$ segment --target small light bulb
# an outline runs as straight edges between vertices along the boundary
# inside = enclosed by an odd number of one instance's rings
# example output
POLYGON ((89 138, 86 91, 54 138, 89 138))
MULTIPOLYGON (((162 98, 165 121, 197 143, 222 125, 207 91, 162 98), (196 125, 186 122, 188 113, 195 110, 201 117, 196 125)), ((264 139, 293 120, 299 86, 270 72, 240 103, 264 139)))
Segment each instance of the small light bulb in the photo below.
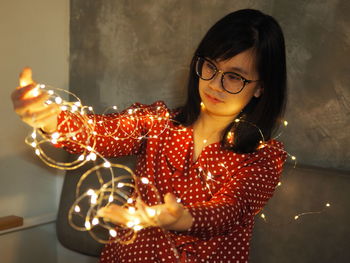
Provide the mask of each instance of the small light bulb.
POLYGON ((95 194, 91 196, 91 204, 96 204, 97 202, 97 195, 95 194))
POLYGON ((122 188, 124 185, 124 183, 119 182, 117 185, 118 188, 122 188))
POLYGON ((204 144, 208 142, 207 141, 205 138, 203 141, 204 144))
POLYGON ((71 107, 71 111, 74 112, 78 110, 78 107, 74 105, 71 107))
POLYGON ((295 216, 294 218, 296 221, 299 217, 300 216, 295 216))
POLYGON ((212 179, 212 173, 211 175, 210 170, 207 175, 207 179, 210 180, 212 179))
POLYGON ((113 229, 111 229, 110 228, 109 233, 112 237, 116 237, 117 236, 117 232, 113 229))
POLYGON ((36 132, 33 132, 31 135, 32 138, 35 139, 36 139, 36 132))
POLYGON ((79 107, 81 106, 81 102, 79 101, 75 102, 74 105, 77 105, 75 106, 79 107))
POLYGON ((261 214, 261 216, 264 220, 265 219, 265 215, 263 214, 261 214))
POLYGON ((93 107, 90 106, 88 107, 89 111, 93 111, 93 107))
POLYGON ((288 123, 285 119, 284 124, 285 127, 286 125, 287 127, 288 123))
POLYGON ((240 122, 240 119, 235 119, 236 124, 237 123, 240 122))
POLYGON ((147 184, 149 183, 149 179, 145 177, 142 177, 141 180, 142 183, 147 184))
POLYGON ((91 229, 91 225, 89 221, 85 221, 85 227, 88 231, 89 230, 91 229))
POLYGON ((148 207, 146 209, 148 216, 153 217, 156 215, 156 210, 152 208, 148 207))
POLYGON ((134 226, 134 222, 130 221, 129 222, 128 221, 126 225, 128 225, 126 226, 130 228, 134 226))
POLYGON ((113 202, 114 198, 113 195, 110 195, 109 198, 109 202, 113 202))
POLYGON ((58 132, 56 132, 51 135, 52 139, 58 139, 60 135, 58 132))
POLYGON ((87 146, 87 150, 90 151, 94 150, 93 149, 91 146, 87 146))
POLYGON ((97 225, 99 222, 98 218, 94 218, 92 221, 92 225, 97 225))
POLYGON ((281 186, 282 183, 280 182, 279 181, 278 186, 281 186))
POLYGON ((137 231, 141 230, 142 228, 143 227, 139 225, 135 225, 137 226, 134 226, 134 230, 137 231))
POLYGON ((94 161, 96 160, 96 154, 94 153, 90 153, 89 156, 90 159, 94 161))
POLYGON ((79 213, 81 211, 79 206, 77 204, 74 209, 75 212, 79 213))
POLYGON ((107 168, 111 167, 111 165, 107 160, 103 165, 105 165, 103 166, 107 168))
POLYGON ((66 111, 67 110, 67 106, 61 106, 61 108, 60 106, 61 110, 66 111))
POLYGON ((327 203, 326 206, 329 207, 330 207, 330 203, 327 203))
POLYGON ((57 97, 55 99, 55 103, 57 104, 61 104, 63 100, 61 99, 63 98, 57 97))
POLYGON ((38 149, 36 149, 35 152, 36 155, 40 155, 40 150, 38 149))
POLYGON ((90 118, 88 121, 89 124, 92 124, 93 122, 92 118, 91 120, 90 118))
POLYGON ((132 204, 133 203, 133 199, 132 198, 128 198, 127 201, 128 204, 132 204))
POLYGON ((293 160, 296 160, 296 157, 295 156, 291 156, 292 161, 293 160))
POLYGON ((53 144, 57 144, 57 140, 56 139, 52 139, 51 142, 53 144))
POLYGON ((48 94, 51 95, 55 94, 54 93, 53 90, 48 90, 48 94))
POLYGON ((90 189, 87 191, 87 195, 94 195, 95 193, 96 192, 92 189, 90 189))
POLYGON ((136 211, 135 207, 129 207, 128 210, 131 214, 134 214, 136 211))
POLYGON ((31 145, 34 149, 37 145, 36 142, 32 142, 31 145))

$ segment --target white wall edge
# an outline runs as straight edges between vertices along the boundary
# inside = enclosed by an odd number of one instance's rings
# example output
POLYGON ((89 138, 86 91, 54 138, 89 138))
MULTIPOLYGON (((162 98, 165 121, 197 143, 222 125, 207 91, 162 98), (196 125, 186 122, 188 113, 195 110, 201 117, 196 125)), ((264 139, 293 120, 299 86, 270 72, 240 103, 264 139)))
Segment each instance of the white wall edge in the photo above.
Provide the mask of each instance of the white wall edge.
POLYGON ((3 235, 13 232, 21 231, 26 229, 36 227, 38 226, 56 222, 57 214, 58 213, 48 213, 50 214, 46 214, 35 217, 25 218, 22 226, 4 230, 2 231, 0 231, 0 236, 3 235))

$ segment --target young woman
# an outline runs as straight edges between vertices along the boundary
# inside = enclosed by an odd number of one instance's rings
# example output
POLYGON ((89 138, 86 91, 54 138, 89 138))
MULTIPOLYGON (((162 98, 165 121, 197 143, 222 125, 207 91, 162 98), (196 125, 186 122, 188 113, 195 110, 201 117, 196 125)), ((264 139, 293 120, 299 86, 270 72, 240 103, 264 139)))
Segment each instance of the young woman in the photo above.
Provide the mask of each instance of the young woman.
MULTIPOLYGON (((139 155, 135 175, 147 178, 157 189, 163 200, 162 204, 157 203, 155 195, 141 191, 143 203, 157 212, 149 218, 139 215, 139 223, 150 226, 139 231, 136 240, 127 246, 113 241, 105 247, 101 254, 101 262, 249 262, 249 246, 253 232, 254 218, 272 196, 279 180, 286 157, 282 144, 272 138, 273 131, 278 127, 285 107, 286 87, 286 68, 284 38, 280 27, 274 18, 256 10, 246 9, 231 13, 220 20, 209 30, 200 43, 191 61, 186 105, 175 110, 169 110, 163 102, 158 101, 151 105, 135 104, 120 115, 108 116, 93 116, 102 122, 108 121, 108 127, 96 125, 97 135, 92 137, 98 152, 107 157, 131 154, 139 155), (157 107, 166 108, 166 116, 173 120, 166 129, 162 131, 162 122, 152 126, 146 116, 157 107), (121 121, 125 127, 120 137, 129 133, 134 135, 121 140, 106 136, 110 131, 117 128, 121 121), (137 108, 139 122, 123 122, 123 114, 137 108), (147 138, 137 139, 145 133, 147 138), (166 235, 161 229, 169 230, 166 235)), ((21 75, 21 87, 14 92, 12 97, 16 111, 26 123, 34 127, 39 127, 49 133, 55 131, 64 134, 69 126, 81 129, 79 121, 63 124, 64 116, 55 105, 43 105, 48 96, 44 94, 25 100, 24 95, 34 87, 30 71, 26 70, 21 75)), ((126 224, 131 216, 129 210, 114 204, 100 210, 98 215, 117 224, 126 224)), ((72 141, 62 143, 71 153, 79 153, 82 149, 72 141)), ((80 141, 89 136, 90 132, 86 129, 77 136, 80 141)))

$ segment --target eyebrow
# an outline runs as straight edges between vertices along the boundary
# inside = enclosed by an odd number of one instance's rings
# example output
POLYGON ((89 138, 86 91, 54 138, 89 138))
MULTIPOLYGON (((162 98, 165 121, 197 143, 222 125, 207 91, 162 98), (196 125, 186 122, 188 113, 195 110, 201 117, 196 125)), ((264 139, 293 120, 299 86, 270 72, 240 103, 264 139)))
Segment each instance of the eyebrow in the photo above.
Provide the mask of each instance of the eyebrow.
MULTIPOLYGON (((237 67, 230 67, 229 70, 236 71, 240 73, 245 75, 249 75, 247 71, 246 72, 243 68, 237 67)), ((215 61, 214 64, 217 64, 217 61, 215 61)), ((213 61, 209 59, 209 61, 213 62, 213 61)))
POLYGON ((248 73, 243 69, 239 67, 230 67, 229 70, 237 71, 243 74, 248 75, 248 73))

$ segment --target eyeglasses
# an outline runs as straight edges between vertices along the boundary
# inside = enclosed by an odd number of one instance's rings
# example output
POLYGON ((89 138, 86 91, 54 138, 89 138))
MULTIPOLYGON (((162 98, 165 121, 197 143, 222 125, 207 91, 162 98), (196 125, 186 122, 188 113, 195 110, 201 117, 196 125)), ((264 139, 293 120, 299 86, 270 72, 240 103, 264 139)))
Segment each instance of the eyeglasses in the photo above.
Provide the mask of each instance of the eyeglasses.
POLYGON ((214 63, 207 59, 202 57, 197 57, 196 62, 196 72, 198 76, 203 80, 210 80, 214 78, 218 72, 222 72, 221 80, 222 86, 225 91, 232 94, 236 94, 240 93, 247 84, 258 81, 260 80, 248 80, 240 75, 236 73, 232 72, 224 72, 218 69, 214 63))

